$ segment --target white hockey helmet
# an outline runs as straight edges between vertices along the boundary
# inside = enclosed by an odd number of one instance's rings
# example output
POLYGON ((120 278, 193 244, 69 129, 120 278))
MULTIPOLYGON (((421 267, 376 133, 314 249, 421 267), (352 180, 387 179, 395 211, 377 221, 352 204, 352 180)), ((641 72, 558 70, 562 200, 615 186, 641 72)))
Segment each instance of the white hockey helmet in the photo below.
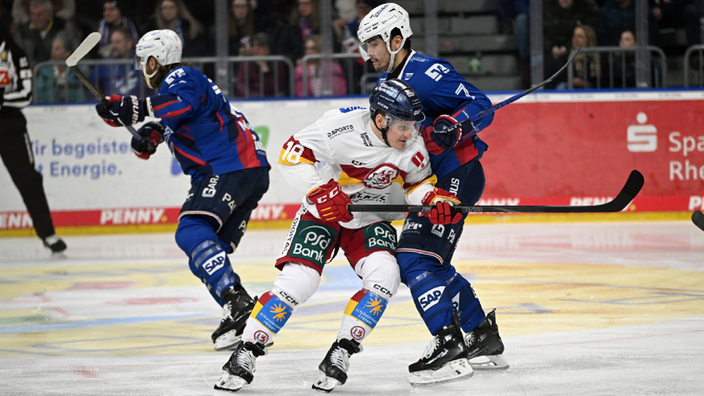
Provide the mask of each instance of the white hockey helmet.
POLYGON ((167 28, 162 30, 154 30, 149 32, 142 36, 138 42, 135 49, 135 67, 142 70, 149 86, 149 80, 156 74, 156 70, 150 75, 147 76, 145 66, 149 58, 153 57, 159 65, 165 66, 181 62, 182 52, 182 43, 177 33, 167 28))
POLYGON ((366 15, 359 24, 357 35, 360 42, 360 51, 366 62, 369 58, 366 49, 366 42, 374 37, 379 36, 386 43, 388 51, 392 56, 391 67, 396 53, 402 48, 406 41, 413 33, 410 24, 410 20, 407 11, 400 6, 394 3, 385 3, 375 8, 366 15), (401 47, 396 51, 391 50, 390 45, 392 32, 395 28, 399 29, 402 39, 401 47))

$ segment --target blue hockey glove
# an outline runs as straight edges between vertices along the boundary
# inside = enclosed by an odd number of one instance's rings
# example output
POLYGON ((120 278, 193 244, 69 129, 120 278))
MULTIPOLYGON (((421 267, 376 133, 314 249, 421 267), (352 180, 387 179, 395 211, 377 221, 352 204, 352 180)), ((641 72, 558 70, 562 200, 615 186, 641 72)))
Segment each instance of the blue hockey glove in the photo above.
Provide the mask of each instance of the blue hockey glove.
POLYGON ((155 153, 157 146, 163 141, 164 127, 158 122, 148 122, 140 128, 137 132, 142 138, 142 140, 138 140, 133 137, 131 141, 132 152, 140 158, 145 160, 149 159, 150 155, 155 153))
POLYGON ((432 127, 425 128, 422 130, 424 141, 429 152, 436 155, 451 149, 458 143, 462 133, 462 128, 460 127, 453 130, 449 129, 459 122, 454 118, 448 115, 441 115, 435 119, 432 127))
POLYGON ((109 103, 107 107, 100 103, 96 105, 96 110, 99 116, 109 125, 114 127, 123 126, 128 126, 140 122, 144 120, 144 111, 142 107, 141 102, 135 95, 129 96, 112 95, 106 98, 109 103))

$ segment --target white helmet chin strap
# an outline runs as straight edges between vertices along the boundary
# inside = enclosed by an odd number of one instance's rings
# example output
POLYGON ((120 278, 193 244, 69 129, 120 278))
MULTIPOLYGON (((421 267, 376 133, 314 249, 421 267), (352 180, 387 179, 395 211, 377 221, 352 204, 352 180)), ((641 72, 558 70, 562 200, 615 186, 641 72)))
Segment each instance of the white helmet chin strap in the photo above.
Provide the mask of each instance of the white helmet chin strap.
POLYGON ((404 43, 405 45, 406 38, 402 37, 402 41, 400 46, 399 47, 396 51, 392 51, 391 48, 391 42, 393 38, 389 40, 390 41, 386 43, 387 49, 390 55, 390 59, 388 69, 387 67, 386 73, 390 73, 393 71, 394 67, 395 57, 401 49, 403 49, 404 43))
MULTIPOLYGON (((142 71, 146 81, 147 86, 151 89, 155 89, 156 88, 151 85, 151 78, 152 78, 156 75, 158 71, 158 67, 155 66, 155 70, 149 75, 147 75, 146 68, 148 64, 148 59, 147 61, 143 67, 142 66, 142 71)), ((158 63, 155 59, 155 62, 157 66, 158 66, 158 63)))

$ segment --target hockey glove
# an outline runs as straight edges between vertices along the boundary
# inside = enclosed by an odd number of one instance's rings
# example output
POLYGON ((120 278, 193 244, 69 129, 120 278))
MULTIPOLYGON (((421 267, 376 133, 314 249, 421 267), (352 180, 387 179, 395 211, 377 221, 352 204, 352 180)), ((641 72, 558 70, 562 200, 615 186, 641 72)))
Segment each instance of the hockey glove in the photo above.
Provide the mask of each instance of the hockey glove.
POLYGON ((421 216, 426 217, 434 224, 453 224, 462 220, 462 213, 459 212, 452 209, 452 206, 460 204, 460 200, 455 195, 440 188, 436 188, 431 192, 427 192, 422 201, 422 205, 435 205, 429 212, 422 212, 418 214, 421 216))
POLYGON ((148 122, 140 128, 137 132, 142 138, 140 141, 133 137, 131 142, 132 152, 140 158, 145 160, 149 159, 150 155, 155 153, 157 147, 163 140, 164 126, 157 122, 148 122))
POLYGON ((145 117, 142 105, 142 101, 135 96, 127 96, 113 95, 106 98, 109 103, 107 107, 100 103, 96 105, 96 110, 99 116, 109 125, 114 127, 123 126, 128 126, 143 121, 145 117))
POLYGON ((348 196, 342 191, 339 185, 335 180, 332 179, 325 184, 317 187, 313 189, 308 193, 306 198, 308 203, 315 206, 320 218, 325 221, 344 222, 348 222, 354 218, 347 210, 347 206, 352 203, 348 196))
POLYGON ((448 115, 442 115, 436 118, 432 127, 423 128, 423 135, 424 141, 429 152, 436 155, 451 149, 458 143, 462 133, 462 128, 460 127, 451 130, 450 128, 458 124, 458 121, 454 118, 448 115))

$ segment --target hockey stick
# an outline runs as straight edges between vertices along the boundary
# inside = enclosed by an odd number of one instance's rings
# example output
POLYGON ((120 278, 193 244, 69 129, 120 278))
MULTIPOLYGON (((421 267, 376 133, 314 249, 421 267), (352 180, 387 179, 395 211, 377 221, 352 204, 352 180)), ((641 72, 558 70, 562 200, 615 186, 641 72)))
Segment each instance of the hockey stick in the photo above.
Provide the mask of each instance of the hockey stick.
MULTIPOLYGON (((493 206, 489 205, 465 206, 454 206, 452 210, 457 210, 463 213, 480 212, 537 213, 605 213, 618 212, 627 207, 640 191, 644 183, 643 175, 638 170, 632 170, 626 183, 617 196, 612 200, 603 204, 591 206, 544 206, 538 205, 518 206, 493 206)), ((428 212, 435 206, 421 205, 357 205, 353 204, 348 206, 348 212, 428 212)))
POLYGON ((704 214, 700 211, 698 210, 694 212, 693 213, 691 218, 694 224, 702 230, 704 231, 704 214))
POLYGON ((480 112, 469 118, 445 130, 438 132, 441 133, 451 133, 469 123, 474 130, 476 128, 475 123, 485 117, 493 113, 497 110, 510 104, 535 91, 543 87, 555 79, 561 72, 565 70, 582 48, 581 44, 573 54, 569 58, 565 64, 553 75, 541 83, 532 87, 525 91, 515 95, 501 102, 496 104, 489 108, 480 112))
MULTIPOLYGON (((74 52, 66 59, 65 63, 76 75, 81 81, 105 107, 109 107, 110 103, 106 99, 102 92, 90 82, 90 81, 77 66, 78 62, 86 56, 97 44, 101 39, 101 34, 98 32, 93 32, 87 36, 74 52)), ((138 140, 143 140, 141 136, 137 133, 131 125, 126 127, 133 136, 138 140)))

